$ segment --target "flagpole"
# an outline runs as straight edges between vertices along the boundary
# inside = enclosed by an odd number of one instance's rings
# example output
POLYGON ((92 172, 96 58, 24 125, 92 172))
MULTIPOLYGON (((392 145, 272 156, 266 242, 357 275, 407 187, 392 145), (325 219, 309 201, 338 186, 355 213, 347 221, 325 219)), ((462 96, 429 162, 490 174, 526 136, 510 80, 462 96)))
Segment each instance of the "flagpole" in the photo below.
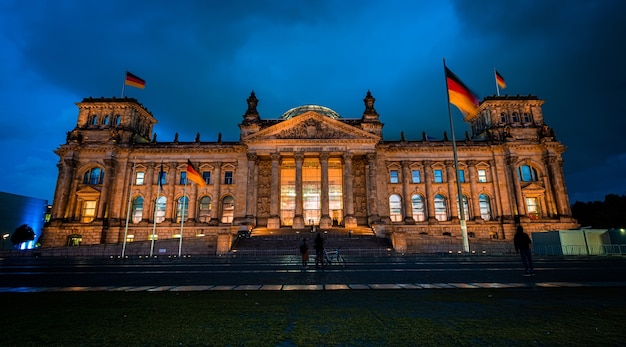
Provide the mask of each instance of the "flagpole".
POLYGON ((151 244, 150 253, 150 257, 154 256, 153 255, 153 252, 155 240, 156 230, 156 225, 157 213, 158 201, 160 197, 160 195, 162 191, 162 187, 161 183, 163 172, 163 157, 162 159, 160 169, 160 170, 157 177, 157 186, 158 188, 157 193, 157 197, 155 201, 154 209, 153 222, 153 227, 151 244))
POLYGON ((186 205, 185 207, 186 199, 185 201, 186 193, 187 177, 185 177, 185 183, 183 193, 183 199, 181 211, 181 222, 180 233, 179 246, 178 255, 179 259, 181 256, 182 248, 183 232, 183 228, 185 215, 185 211, 186 205))
POLYGON ((464 252, 469 253, 470 250, 469 245, 467 229, 464 210, 462 190, 460 181, 459 176, 459 168, 457 150, 453 120, 451 113, 450 100, 449 90, 448 83, 448 79, 445 72, 446 70, 445 58, 443 59, 444 71, 444 76, 446 83, 447 102, 450 126, 453 146, 454 163, 456 175, 456 180, 458 199, 458 203, 460 214, 460 222, 463 247, 464 252))
POLYGON ((497 96, 500 96, 500 91, 498 83, 497 74, 495 67, 494 68, 494 76, 496 87, 497 92, 497 96))
POLYGON ((125 97, 124 96, 126 82, 126 78, 125 76, 124 81, 121 94, 121 98, 125 97))
POLYGON ((131 210, 132 194, 132 190, 134 179, 136 161, 136 157, 133 164, 133 165, 131 177, 131 186, 130 184, 128 203, 126 221, 124 235, 123 246, 121 254, 121 258, 124 259, 127 240, 129 222, 131 210))

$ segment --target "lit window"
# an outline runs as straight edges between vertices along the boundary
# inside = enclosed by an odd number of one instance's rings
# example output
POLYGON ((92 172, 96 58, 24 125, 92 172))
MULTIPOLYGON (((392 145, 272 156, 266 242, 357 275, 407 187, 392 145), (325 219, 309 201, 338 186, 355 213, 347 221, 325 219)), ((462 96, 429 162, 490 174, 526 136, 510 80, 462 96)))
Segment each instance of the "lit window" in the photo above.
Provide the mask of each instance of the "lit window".
POLYGON ((425 219, 425 209, 423 197, 417 194, 412 196, 412 207, 413 219, 416 221, 424 221, 425 219))
POLYGON ((142 185, 144 184, 144 180, 145 172, 137 172, 136 174, 135 185, 142 185))
POLYGON ((484 220, 491 220, 491 205, 489 196, 485 194, 480 194, 479 198, 479 202, 481 217, 484 220))
POLYGON ((398 175, 398 171, 396 170, 391 170, 390 173, 390 183, 397 183, 399 182, 398 175))
POLYGON ((132 205, 132 221, 133 223, 137 223, 141 222, 142 218, 144 201, 143 197, 137 197, 133 200, 132 205))
POLYGON ((443 171, 440 169, 436 169, 432 172, 434 172, 434 182, 437 183, 442 183, 443 181, 443 171))
POLYGON ((86 184, 97 185, 102 184, 104 173, 104 171, 99 168, 92 168, 84 174, 83 183, 86 184))
POLYGON ((155 217, 155 221, 156 223, 160 223, 164 221, 165 220, 165 216, 166 204, 167 200, 165 196, 161 196, 156 200, 155 217))
POLYGON ((538 219, 539 217, 539 206, 538 199, 534 197, 528 197, 524 200, 526 200, 526 205, 528 216, 529 218, 534 219, 538 219))
POLYGON ((528 165, 523 165, 519 167, 518 172, 518 176, 520 180, 520 181, 527 182, 533 182, 538 180, 538 178, 537 171, 532 167, 528 165))
POLYGON ((439 194, 437 194, 434 198, 435 218, 440 221, 446 221, 447 219, 447 213, 446 198, 439 194))
POLYGON ((420 171, 421 170, 412 170, 412 183, 419 183, 421 182, 420 171))
POLYGON ((478 174, 478 182, 487 182, 487 175, 486 170, 482 169, 479 169, 477 170, 478 174))
POLYGON ((211 172, 204 172, 203 171, 202 176, 206 184, 210 184, 210 182, 211 172))
POLYGON ((88 223, 94 220, 96 211, 96 201, 94 200, 90 200, 88 201, 84 201, 83 204, 81 220, 84 223, 88 223))
POLYGON ((227 171, 226 170, 224 178, 225 177, 224 183, 228 185, 233 184, 233 172, 231 171, 227 171))
POLYGON ((176 223, 180 223, 182 219, 187 220, 188 214, 188 209, 189 201, 187 197, 183 196, 178 200, 176 214, 176 223))
POLYGON ((393 223, 394 222, 401 222, 402 220, 402 214, 401 197, 397 194, 392 194, 389 198, 390 217, 393 223))

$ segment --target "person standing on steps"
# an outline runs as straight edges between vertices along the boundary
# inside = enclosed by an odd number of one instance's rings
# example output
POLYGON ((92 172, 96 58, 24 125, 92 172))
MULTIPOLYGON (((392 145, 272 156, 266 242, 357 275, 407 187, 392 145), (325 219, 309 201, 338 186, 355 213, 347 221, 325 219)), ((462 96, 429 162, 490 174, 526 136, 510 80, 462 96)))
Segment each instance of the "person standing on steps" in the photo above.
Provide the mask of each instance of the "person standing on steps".
POLYGON ((320 265, 324 266, 324 241, 319 232, 318 232, 316 237, 314 240, 314 246, 316 253, 316 258, 315 263, 317 269, 320 265))
POLYGON ((531 246, 532 242, 528 234, 525 233, 522 226, 518 225, 516 232, 514 236, 514 244, 516 252, 520 254, 524 268, 525 268, 524 276, 530 276, 534 275, 534 270, 533 266, 532 257, 531 246))
POLYGON ((300 250, 302 262, 302 266, 304 270, 305 269, 308 267, 308 259, 309 257, 308 246, 306 242, 306 238, 303 238, 302 242, 299 248, 300 250))

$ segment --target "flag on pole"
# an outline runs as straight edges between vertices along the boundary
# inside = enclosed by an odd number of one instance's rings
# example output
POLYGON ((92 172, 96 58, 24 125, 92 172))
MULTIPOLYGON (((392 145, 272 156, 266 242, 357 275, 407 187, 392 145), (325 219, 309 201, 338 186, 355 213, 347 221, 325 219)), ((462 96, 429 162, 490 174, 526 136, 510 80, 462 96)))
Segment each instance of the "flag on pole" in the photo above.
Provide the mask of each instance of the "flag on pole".
POLYGON ((186 171, 188 171, 186 175, 188 180, 190 180, 195 183, 202 187, 206 184, 203 178, 193 166, 189 159, 188 160, 187 167, 186 171))
POLYGON ((506 83, 504 79, 500 73, 496 70, 495 73, 496 82, 499 88, 504 89, 506 88, 506 83))
POLYGON ((451 71, 446 66, 445 68, 446 79, 449 97, 449 102, 457 107, 463 114, 468 115, 474 114, 479 105, 479 98, 451 71))
POLYGON ((142 79, 135 75, 127 71, 126 73, 125 84, 131 86, 142 89, 146 87, 145 86, 146 82, 142 79))
POLYGON ((163 167, 163 161, 161 164, 160 170, 158 176, 158 182, 159 192, 163 190, 163 185, 164 177, 165 173, 163 167))

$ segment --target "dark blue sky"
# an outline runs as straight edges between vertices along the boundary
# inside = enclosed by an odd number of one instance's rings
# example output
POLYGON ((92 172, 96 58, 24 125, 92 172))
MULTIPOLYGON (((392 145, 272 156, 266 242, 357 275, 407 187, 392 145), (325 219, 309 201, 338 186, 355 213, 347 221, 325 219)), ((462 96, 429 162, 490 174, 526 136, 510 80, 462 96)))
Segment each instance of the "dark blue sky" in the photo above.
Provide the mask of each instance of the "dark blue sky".
MULTIPOLYGON (((533 94, 545 100, 544 121, 556 131, 557 139, 567 146, 564 168, 571 202, 602 200, 607 193, 626 194, 626 141, 622 138, 626 123, 624 112, 626 70, 624 60, 626 49, 626 1, 615 0, 431 1, 319 1, 255 1, 241 0, 219 1, 71 1, 4 0, 0 4, 0 147, 6 151, 0 173, 0 191, 52 200, 56 181, 58 157, 52 151, 65 141, 65 133, 76 126, 77 110, 75 103, 86 97, 120 97, 126 69, 146 80, 146 89, 126 88, 125 96, 138 98, 159 120, 155 128, 159 141, 171 141, 178 131, 180 141, 192 141, 198 131, 204 141, 215 140, 221 131, 224 141, 237 141, 248 94, 254 90, 260 101, 258 109, 263 119, 277 118, 285 111, 298 105, 317 104, 331 108, 345 118, 361 117, 365 93, 371 89, 383 124, 384 139, 399 139, 401 130, 409 140, 420 139, 422 131, 439 138, 449 126, 442 58, 446 58, 447 66, 481 97, 496 94, 493 71, 496 67, 509 84, 502 94, 533 94)), ((457 138, 468 129, 455 108, 457 138)))

